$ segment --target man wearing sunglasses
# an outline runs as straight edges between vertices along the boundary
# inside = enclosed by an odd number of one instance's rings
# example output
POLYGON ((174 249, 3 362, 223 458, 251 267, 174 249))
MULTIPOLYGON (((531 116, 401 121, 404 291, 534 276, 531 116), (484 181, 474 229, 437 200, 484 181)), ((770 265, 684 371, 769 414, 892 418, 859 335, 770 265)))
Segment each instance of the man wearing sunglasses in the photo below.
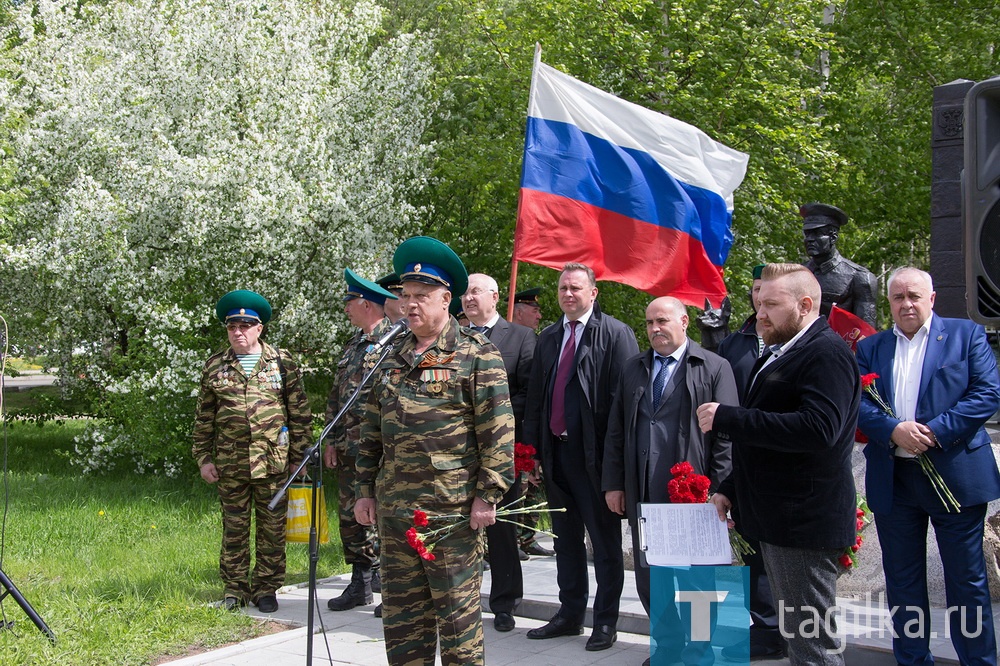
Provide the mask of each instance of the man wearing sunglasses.
POLYGON ((204 481, 217 486, 221 505, 223 532, 219 571, 225 588, 223 607, 233 611, 253 602, 261 612, 272 613, 278 609, 275 593, 284 584, 286 499, 270 511, 267 506, 286 480, 289 469, 298 466, 311 437, 311 415, 298 366, 286 350, 280 350, 260 340, 264 325, 271 319, 272 309, 267 300, 255 292, 240 290, 225 294, 216 305, 216 314, 226 328, 230 346, 212 356, 203 368, 194 433, 193 453, 204 481), (251 572, 250 535, 251 513, 256 521, 256 551, 251 572))

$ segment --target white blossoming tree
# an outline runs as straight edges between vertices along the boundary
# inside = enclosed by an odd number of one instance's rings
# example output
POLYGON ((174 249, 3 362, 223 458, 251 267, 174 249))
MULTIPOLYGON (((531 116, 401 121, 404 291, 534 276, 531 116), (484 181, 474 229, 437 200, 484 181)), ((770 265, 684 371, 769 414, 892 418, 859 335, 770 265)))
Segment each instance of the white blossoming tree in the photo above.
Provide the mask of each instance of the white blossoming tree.
POLYGON ((277 314, 267 335, 272 344, 322 354, 334 351, 341 315, 342 271, 348 265, 370 276, 387 271, 393 245, 411 230, 422 213, 407 202, 424 183, 431 148, 420 140, 433 111, 429 40, 411 33, 388 39, 381 31, 382 9, 367 0, 347 4, 333 0, 133 0, 81 7, 76 0, 30 2, 17 9, 0 61, 0 143, 4 148, 0 230, 0 288, 14 342, 41 344, 59 352, 65 385, 89 392, 99 416, 77 446, 77 460, 90 471, 124 459, 146 470, 177 472, 189 457, 190 431, 201 363, 226 340, 214 316, 215 300, 229 289, 248 288, 268 296, 277 314))

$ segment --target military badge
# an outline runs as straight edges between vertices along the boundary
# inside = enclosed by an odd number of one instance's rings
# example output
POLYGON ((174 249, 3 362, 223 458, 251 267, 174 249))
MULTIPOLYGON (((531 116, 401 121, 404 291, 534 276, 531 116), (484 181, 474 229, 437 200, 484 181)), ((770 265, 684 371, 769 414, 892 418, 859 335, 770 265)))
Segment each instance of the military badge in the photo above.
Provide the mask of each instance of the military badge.
POLYGON ((452 371, 447 369, 426 369, 421 372, 419 379, 423 382, 440 382, 447 381, 452 376, 452 371))
POLYGON ((421 368, 428 368, 436 366, 448 364, 456 357, 454 352, 445 356, 440 356, 432 352, 431 353, 427 353, 422 357, 418 367, 421 368))

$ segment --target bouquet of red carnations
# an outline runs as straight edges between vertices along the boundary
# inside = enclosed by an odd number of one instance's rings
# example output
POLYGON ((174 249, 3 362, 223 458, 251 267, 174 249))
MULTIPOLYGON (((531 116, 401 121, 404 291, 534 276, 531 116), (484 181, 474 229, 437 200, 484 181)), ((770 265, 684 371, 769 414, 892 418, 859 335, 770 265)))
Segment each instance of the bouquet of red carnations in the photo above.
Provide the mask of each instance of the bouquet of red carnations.
MULTIPOLYGON (((692 465, 687 460, 674 465, 670 470, 673 477, 668 483, 668 492, 671 503, 704 503, 708 501, 709 497, 708 493, 711 483, 708 477, 695 473, 692 465)), ((746 540, 734 528, 730 528, 729 533, 734 561, 742 566, 744 556, 755 552, 746 540)))

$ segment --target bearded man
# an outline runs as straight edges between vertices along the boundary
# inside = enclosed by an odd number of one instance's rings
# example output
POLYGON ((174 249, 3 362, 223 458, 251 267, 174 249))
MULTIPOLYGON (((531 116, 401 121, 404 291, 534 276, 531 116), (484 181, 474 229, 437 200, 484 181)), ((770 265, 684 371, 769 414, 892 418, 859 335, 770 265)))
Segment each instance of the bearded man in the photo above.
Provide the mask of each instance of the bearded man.
POLYGON ((699 425, 703 432, 714 430, 728 433, 733 441, 733 472, 712 499, 724 521, 733 499, 738 506, 742 532, 760 542, 764 563, 778 610, 782 635, 787 637, 791 664, 844 664, 835 635, 836 584, 840 554, 855 541, 855 488, 850 464, 860 405, 860 375, 852 351, 819 314, 822 289, 808 268, 793 264, 771 264, 763 269, 757 316, 766 350, 752 370, 741 407, 710 402, 698 407, 699 425))

